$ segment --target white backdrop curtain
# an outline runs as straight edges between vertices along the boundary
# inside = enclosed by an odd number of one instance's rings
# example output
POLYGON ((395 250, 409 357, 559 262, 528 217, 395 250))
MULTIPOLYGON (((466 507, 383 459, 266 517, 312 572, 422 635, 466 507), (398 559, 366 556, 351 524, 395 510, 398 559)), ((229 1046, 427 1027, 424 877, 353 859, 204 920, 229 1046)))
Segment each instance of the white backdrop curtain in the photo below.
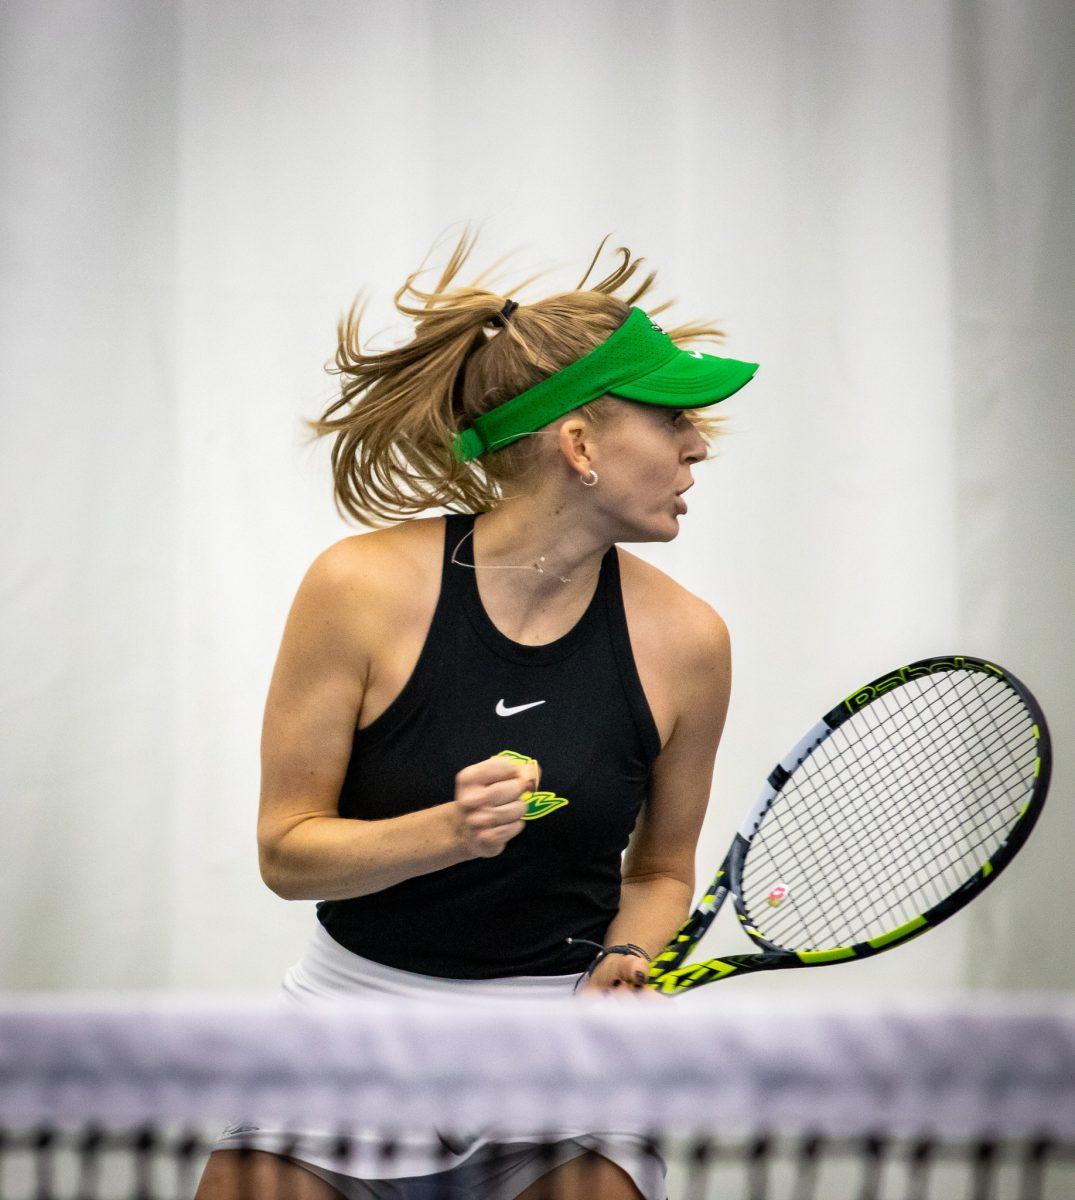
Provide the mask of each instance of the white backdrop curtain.
MULTIPOLYGON (((390 298, 440 234, 439 266, 466 220, 484 221, 471 274, 516 247, 503 283, 552 267, 524 301, 576 282, 605 232, 659 270, 655 301, 677 298, 665 321, 713 317, 729 332, 721 352, 763 364, 753 384, 724 405, 732 431, 704 467, 675 542, 630 545, 723 613, 732 635, 736 680, 698 859, 701 888, 769 767, 840 696, 896 663, 953 650, 990 656, 1019 674, 1044 704, 1059 751, 1051 800, 1030 846, 982 900, 930 937, 861 965, 810 974, 811 988, 923 992, 979 987, 1069 989, 1075 970, 1067 918, 1073 826, 1069 750, 1075 730, 1072 549, 1075 163, 1075 9, 1064 0, 1027 3, 729 0, 661 3, 335 2, 5 3, 0 8, 4 586, 0 988, 272 988, 306 942, 314 906, 278 900, 259 880, 254 843, 261 711, 286 612, 306 566, 325 546, 353 532, 332 508, 327 443, 304 450, 300 423, 330 397, 336 319, 362 285, 374 296, 365 331, 403 338, 390 298)), ((737 980, 735 988, 804 986, 797 975, 737 980)))

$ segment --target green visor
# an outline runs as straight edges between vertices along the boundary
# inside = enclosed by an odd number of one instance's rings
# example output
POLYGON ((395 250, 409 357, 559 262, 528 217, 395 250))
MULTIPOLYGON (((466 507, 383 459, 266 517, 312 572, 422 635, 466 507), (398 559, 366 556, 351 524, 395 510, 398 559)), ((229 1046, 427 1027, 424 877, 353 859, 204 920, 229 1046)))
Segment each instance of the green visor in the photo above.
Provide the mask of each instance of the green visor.
POLYGON ((608 393, 644 403, 684 409, 707 406, 729 397, 751 380, 759 364, 681 349, 643 310, 632 306, 626 320, 601 345, 526 391, 482 415, 455 436, 451 447, 456 461, 470 460, 533 433, 566 413, 608 393))

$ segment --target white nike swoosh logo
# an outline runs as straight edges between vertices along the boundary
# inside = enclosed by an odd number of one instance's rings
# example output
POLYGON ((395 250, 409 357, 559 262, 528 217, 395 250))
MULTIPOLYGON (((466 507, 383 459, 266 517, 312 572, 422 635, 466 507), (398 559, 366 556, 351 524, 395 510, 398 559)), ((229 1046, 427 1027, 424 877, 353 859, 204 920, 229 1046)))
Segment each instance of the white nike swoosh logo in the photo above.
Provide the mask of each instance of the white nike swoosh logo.
POLYGON ((525 710, 538 705, 545 703, 545 701, 541 700, 509 708, 501 698, 496 705, 496 713, 501 716, 508 716, 525 710))
POLYGON ((697 359, 702 359, 704 355, 700 352, 694 351, 690 351, 691 356, 697 359))

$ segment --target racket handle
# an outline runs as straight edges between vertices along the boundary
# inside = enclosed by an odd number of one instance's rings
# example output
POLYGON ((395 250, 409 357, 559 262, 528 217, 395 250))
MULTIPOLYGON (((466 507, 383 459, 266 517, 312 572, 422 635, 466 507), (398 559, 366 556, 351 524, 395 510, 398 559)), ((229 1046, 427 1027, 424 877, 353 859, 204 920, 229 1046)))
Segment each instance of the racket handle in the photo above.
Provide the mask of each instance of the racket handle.
POLYGON ((772 968, 782 965, 802 965, 793 954, 786 957, 794 962, 782 962, 775 956, 758 953, 730 955, 724 958, 693 962, 664 972, 657 980, 648 980, 648 985, 663 995, 673 995, 713 982, 728 978, 737 973, 772 968))
MULTIPOLYGON (((649 983, 655 982, 666 974, 679 968, 706 932, 729 893, 728 884, 721 884, 710 890, 683 924, 669 943, 650 963, 649 983)), ((726 874, 722 868, 718 879, 726 874)))

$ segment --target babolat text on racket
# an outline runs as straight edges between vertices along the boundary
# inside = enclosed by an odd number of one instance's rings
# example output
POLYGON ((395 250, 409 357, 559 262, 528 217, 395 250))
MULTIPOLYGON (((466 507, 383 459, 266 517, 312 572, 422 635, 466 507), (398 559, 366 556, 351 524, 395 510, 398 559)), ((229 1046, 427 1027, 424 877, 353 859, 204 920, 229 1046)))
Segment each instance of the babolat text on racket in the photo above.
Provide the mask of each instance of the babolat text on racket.
POLYGON ((985 890, 1024 844, 1045 802, 1051 770, 1051 746, 1043 712, 1030 691, 1006 669, 984 659, 958 655, 923 659, 870 681, 829 711, 771 772, 758 800, 749 811, 708 891, 666 948, 652 962, 647 986, 671 995, 744 972, 825 965, 869 957, 902 944, 944 921, 985 890), (742 926, 758 951, 684 964, 730 893, 742 926))

